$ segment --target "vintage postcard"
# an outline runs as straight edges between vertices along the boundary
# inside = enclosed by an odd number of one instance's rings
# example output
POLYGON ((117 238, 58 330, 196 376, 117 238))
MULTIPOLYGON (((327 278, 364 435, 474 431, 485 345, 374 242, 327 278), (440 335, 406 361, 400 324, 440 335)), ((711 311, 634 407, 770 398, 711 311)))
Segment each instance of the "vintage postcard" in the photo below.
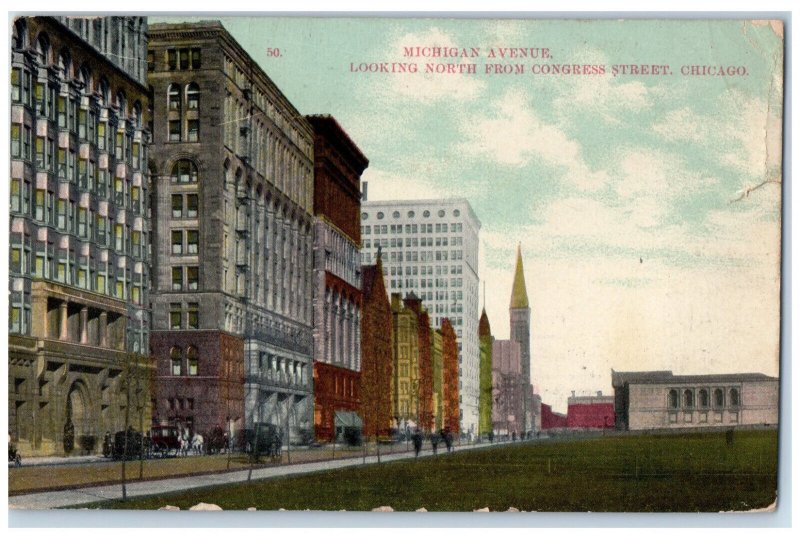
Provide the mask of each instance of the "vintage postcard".
POLYGON ((8 500, 13 510, 69 508, 255 511, 666 512, 772 511, 781 501, 778 484, 784 28, 782 20, 733 20, 207 16, 60 16, 31 14, 10 19, 10 185, 8 204, 8 500))

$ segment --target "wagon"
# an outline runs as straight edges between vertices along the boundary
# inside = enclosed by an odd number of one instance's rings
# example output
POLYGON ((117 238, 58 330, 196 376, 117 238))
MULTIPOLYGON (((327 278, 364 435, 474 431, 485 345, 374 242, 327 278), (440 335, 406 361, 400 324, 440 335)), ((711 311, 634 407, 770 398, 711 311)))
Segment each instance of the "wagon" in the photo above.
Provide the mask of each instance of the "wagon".
POLYGON ((179 427, 175 426, 160 425, 152 427, 151 434, 152 451, 154 456, 162 457, 178 456, 181 448, 181 432, 179 427))

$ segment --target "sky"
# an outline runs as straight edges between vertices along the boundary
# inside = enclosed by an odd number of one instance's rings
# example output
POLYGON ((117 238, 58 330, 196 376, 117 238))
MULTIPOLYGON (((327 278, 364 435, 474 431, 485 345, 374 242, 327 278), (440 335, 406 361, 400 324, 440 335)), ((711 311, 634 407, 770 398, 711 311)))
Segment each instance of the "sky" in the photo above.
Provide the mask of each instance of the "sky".
MULTIPOLYGON (((751 372, 778 375, 783 54, 782 28, 768 23, 743 21, 501 20, 229 17, 220 20, 302 114, 332 113, 371 162, 362 179, 369 182, 369 199, 467 197, 482 223, 479 274, 486 287, 486 308, 495 338, 509 338, 508 310, 517 244, 521 245, 532 316, 532 370, 535 389, 555 410, 564 412, 569 394, 611 394, 611 370, 672 370, 677 374, 751 372), (525 74, 485 75, 488 50, 503 47, 549 48, 550 59, 498 60, 525 65, 525 74), (480 48, 478 59, 405 58, 404 46, 480 48), (542 75, 529 72, 533 64, 605 65, 603 75, 542 75), (612 75, 612 64, 668 64, 670 75, 612 75), (360 64, 414 62, 421 68, 418 73, 353 73, 360 64), (477 63, 477 74, 423 74, 427 62, 477 63), (731 66, 745 76, 682 76, 681 66, 731 66)), ((150 23, 192 18, 151 18, 150 23)))

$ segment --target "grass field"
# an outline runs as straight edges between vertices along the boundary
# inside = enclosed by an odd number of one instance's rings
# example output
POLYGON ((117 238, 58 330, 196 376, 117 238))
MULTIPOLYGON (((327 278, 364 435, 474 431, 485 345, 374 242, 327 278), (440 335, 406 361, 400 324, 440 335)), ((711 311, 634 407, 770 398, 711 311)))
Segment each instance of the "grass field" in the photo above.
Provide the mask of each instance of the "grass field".
POLYGON ((777 431, 737 431, 732 444, 727 445, 724 433, 667 435, 615 436, 592 439, 492 447, 411 461, 403 461, 225 486, 91 506, 124 509, 155 509, 169 504, 185 509, 199 502, 214 503, 227 510, 260 509, 368 510, 384 505, 409 512, 424 506, 428 511, 470 511, 488 506, 492 511, 504 511, 511 507, 529 511, 680 511, 684 512, 742 510, 765 507, 775 501, 777 485, 777 431))

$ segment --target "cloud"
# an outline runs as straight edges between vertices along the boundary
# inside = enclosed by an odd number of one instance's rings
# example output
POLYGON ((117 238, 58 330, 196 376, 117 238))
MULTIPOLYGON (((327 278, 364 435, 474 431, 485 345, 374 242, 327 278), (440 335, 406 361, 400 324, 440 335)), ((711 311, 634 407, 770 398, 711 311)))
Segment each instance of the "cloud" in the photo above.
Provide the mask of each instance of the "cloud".
POLYGON ((608 180, 603 172, 591 171, 582 158, 580 144, 557 126, 542 120, 531 105, 529 96, 519 89, 509 89, 491 104, 483 114, 464 119, 461 125, 463 141, 459 146, 459 150, 476 160, 489 160, 506 166, 521 167, 540 161, 549 166, 562 169, 563 178, 584 189, 595 191, 608 180))
POLYGON ((450 197, 454 195, 443 188, 441 183, 423 180, 418 176, 377 169, 369 167, 362 176, 362 182, 368 182, 368 200, 412 200, 450 197))

